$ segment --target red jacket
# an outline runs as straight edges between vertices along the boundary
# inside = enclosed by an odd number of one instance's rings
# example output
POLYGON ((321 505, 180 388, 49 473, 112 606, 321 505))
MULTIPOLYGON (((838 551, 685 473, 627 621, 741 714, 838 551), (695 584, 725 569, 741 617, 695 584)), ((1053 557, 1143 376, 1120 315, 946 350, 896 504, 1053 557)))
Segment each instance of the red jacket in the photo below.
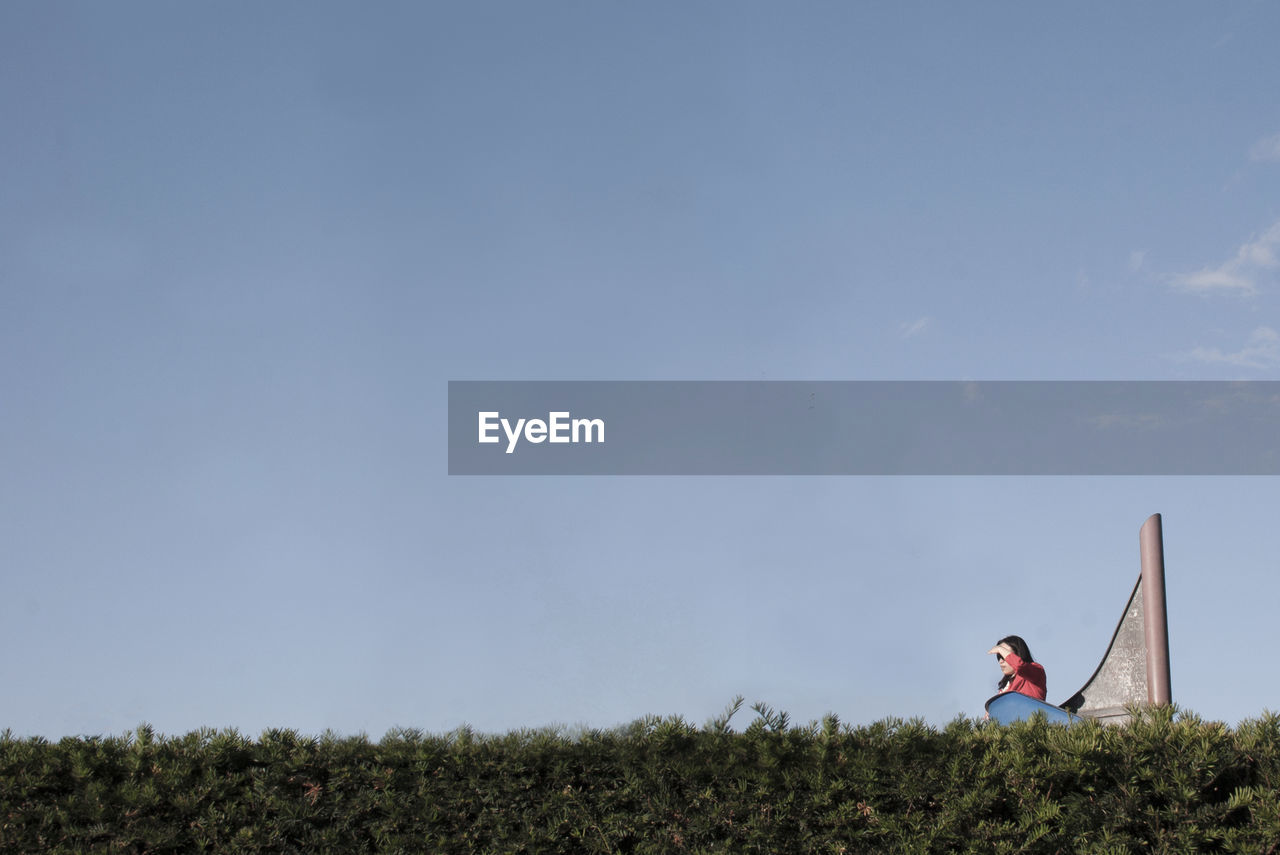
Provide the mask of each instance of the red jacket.
POLYGON ((1047 695, 1047 681, 1045 669, 1038 663, 1032 662, 1025 662, 1018 656, 1012 653, 1005 656, 1004 660, 1013 668, 1014 673, 1005 687, 1001 692, 1017 692, 1044 701, 1047 695))

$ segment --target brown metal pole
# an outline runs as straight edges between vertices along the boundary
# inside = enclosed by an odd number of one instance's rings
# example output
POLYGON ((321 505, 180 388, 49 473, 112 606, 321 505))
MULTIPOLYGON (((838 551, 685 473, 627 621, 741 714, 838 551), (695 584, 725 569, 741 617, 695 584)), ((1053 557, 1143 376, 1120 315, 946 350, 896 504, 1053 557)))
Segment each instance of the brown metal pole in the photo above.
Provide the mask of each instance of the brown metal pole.
POLYGON ((1156 705, 1172 704, 1170 662, 1166 605, 1162 523, 1160 514, 1153 514, 1140 528, 1141 578, 1145 614, 1144 626, 1147 657, 1146 668, 1149 704, 1156 705))

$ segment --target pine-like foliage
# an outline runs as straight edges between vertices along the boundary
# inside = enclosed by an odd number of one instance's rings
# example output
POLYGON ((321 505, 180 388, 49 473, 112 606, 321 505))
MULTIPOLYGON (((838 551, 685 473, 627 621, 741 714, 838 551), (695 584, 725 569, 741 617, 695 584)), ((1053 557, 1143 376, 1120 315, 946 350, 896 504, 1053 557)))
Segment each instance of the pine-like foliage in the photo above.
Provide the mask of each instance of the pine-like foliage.
POLYGON ((1087 723, 1067 728, 1036 720, 1009 727, 958 719, 940 730, 918 721, 889 720, 854 728, 832 717, 800 727, 762 703, 743 732, 731 731, 728 720, 741 708, 741 698, 701 729, 678 718, 646 718, 612 731, 533 730, 483 737, 465 728, 445 736, 394 730, 380 741, 270 729, 254 740, 232 731, 204 731, 164 738, 145 726, 124 737, 67 738, 55 743, 0 734, 0 852, 131 853, 833 853, 1280 852, 1280 717, 1270 713, 1232 728, 1166 709, 1144 713, 1126 728, 1087 723))

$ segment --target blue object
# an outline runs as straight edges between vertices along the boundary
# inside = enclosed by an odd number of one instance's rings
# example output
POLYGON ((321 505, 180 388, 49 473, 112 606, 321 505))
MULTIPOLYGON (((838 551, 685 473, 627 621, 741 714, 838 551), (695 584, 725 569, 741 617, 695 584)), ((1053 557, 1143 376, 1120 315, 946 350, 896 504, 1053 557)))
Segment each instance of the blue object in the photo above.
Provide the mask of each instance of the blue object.
POLYGON ((1007 692, 993 696, 987 701, 985 706, 990 719, 1005 724, 1028 719, 1037 713, 1043 714, 1049 722, 1067 725, 1082 721, 1082 718, 1050 704, 1016 692, 1007 692))

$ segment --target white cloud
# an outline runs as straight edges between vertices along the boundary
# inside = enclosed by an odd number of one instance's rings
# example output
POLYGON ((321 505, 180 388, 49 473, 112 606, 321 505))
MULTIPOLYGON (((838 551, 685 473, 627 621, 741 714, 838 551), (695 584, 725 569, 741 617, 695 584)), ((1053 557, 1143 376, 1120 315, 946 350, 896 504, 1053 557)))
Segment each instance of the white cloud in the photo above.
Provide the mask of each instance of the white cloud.
POLYGON ((1206 269, 1192 273, 1175 275, 1173 279, 1176 286, 1185 290, 1201 293, 1220 292, 1235 290, 1243 294, 1251 294, 1257 292, 1254 280, 1250 277, 1239 275, 1224 269, 1206 269))
POLYGON ((1243 295, 1251 295, 1257 292, 1258 279, 1262 274, 1279 266, 1276 253, 1280 246, 1280 220, 1259 236, 1243 244, 1232 258, 1216 267, 1209 267, 1190 273, 1173 275, 1169 278, 1173 286, 1190 292, 1204 294, 1233 292, 1243 295))
POLYGON ((931 317, 921 317, 913 322, 900 325, 900 331, 903 338, 910 338, 922 333, 933 323, 931 317))
POLYGON ((1259 240, 1248 243, 1241 247, 1238 256, 1238 263, 1242 266, 1250 266, 1267 269, 1276 267, 1278 263, 1275 253, 1276 248, 1280 245, 1280 222, 1276 222, 1259 240))
POLYGON ((1187 354, 1188 359, 1209 364, 1261 369, 1280 365, 1280 333, 1269 327, 1259 327, 1252 332, 1243 348, 1235 352, 1224 352, 1215 347, 1197 347, 1187 354))
POLYGON ((1280 134, 1259 141, 1250 148, 1250 159, 1255 162, 1280 161, 1280 134))
POLYGON ((1147 250, 1135 250, 1130 252, 1129 261, 1129 270, 1136 272, 1142 269, 1145 264, 1147 250))

